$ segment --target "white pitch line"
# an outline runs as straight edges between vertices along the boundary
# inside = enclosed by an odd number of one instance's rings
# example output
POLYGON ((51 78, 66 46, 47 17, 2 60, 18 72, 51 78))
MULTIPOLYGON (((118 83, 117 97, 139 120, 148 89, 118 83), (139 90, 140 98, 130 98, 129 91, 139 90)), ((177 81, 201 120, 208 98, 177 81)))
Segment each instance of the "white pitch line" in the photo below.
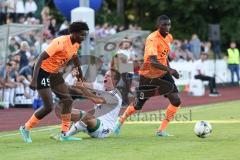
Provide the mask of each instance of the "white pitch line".
MULTIPOLYGON (((49 127, 36 130, 31 131, 31 133, 40 132, 53 130, 61 127, 55 126, 49 126, 49 127)), ((13 136, 20 135, 20 133, 12 133, 10 134, 6 134, 0 135, 0 138, 5 137, 9 137, 13 136)))
MULTIPOLYGON (((205 120, 207 121, 214 124, 214 123, 217 124, 236 124, 240 123, 240 120, 205 120)), ((125 122, 125 124, 159 124, 162 122, 160 121, 129 121, 125 122)), ((39 132, 48 131, 60 128, 60 126, 48 126, 50 127, 43 128, 36 130, 31 131, 31 133, 34 133, 39 132)), ((195 123, 201 120, 195 120, 193 121, 173 121, 170 123, 175 124, 191 124, 195 123)), ((0 138, 7 137, 15 136, 21 134, 19 133, 13 133, 9 134, 6 134, 0 135, 0 138)))
MULTIPOLYGON (((228 120, 230 121, 222 120, 205 120, 211 123, 220 124, 235 124, 240 123, 240 120, 228 120)), ((128 121, 124 123, 128 124, 158 124, 162 122, 163 121, 128 121)), ((195 123, 201 120, 195 120, 193 121, 173 121, 170 123, 175 124, 190 124, 195 123)))

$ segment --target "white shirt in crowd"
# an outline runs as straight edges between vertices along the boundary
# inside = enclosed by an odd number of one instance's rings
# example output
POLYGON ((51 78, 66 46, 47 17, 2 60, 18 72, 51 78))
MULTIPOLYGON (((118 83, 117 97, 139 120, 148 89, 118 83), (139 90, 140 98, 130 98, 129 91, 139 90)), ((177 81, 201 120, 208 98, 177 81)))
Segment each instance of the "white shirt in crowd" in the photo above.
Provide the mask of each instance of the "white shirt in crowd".
POLYGON ((25 7, 25 12, 26 14, 32 12, 33 13, 37 11, 37 6, 34 0, 28 0, 27 2, 26 0, 25 7))
POLYGON ((16 13, 25 13, 25 9, 23 0, 17 0, 16 5, 16 13))
POLYGON ((7 9, 7 13, 15 13, 15 8, 16 10, 15 6, 15 2, 16 4, 15 0, 8 0, 6 1, 7 9))
POLYGON ((206 74, 205 71, 206 61, 202 61, 200 58, 199 60, 195 61, 193 65, 193 73, 192 71, 193 78, 194 76, 199 74, 199 72, 204 75, 206 74))
POLYGON ((127 50, 123 49, 119 49, 117 52, 117 54, 122 54, 126 56, 127 58, 128 63, 129 61, 133 61, 135 54, 133 51, 134 50, 129 49, 127 50))

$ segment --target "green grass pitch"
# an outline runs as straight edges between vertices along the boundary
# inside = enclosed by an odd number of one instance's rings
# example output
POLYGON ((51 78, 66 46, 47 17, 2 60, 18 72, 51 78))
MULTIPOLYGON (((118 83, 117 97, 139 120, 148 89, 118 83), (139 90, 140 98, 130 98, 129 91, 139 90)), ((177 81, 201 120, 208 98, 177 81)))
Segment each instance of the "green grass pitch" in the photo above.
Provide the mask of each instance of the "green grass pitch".
MULTIPOLYGON (((156 121, 146 122, 146 117, 154 113, 141 114, 139 119, 142 122, 137 122, 137 117, 133 117, 131 121, 124 125, 122 129, 121 135, 117 137, 113 136, 105 139, 90 139, 87 135, 81 134, 77 135, 83 138, 83 140, 79 142, 59 142, 52 140, 49 138, 52 133, 57 133, 59 128, 55 126, 34 129, 31 135, 33 142, 32 144, 24 144, 17 131, 0 133, 0 159, 3 160, 78 160, 133 160, 131 159, 141 160, 201 160, 205 159, 210 160, 239 160, 240 158, 239 150, 240 142, 240 101, 229 102, 186 108, 182 108, 179 112, 180 119, 174 121, 168 128, 169 133, 173 134, 175 136, 165 138, 155 137, 155 131, 161 123, 156 121), (210 137, 202 139, 194 135, 193 131, 194 123, 198 120, 207 120, 213 125, 213 131, 210 137), (183 115, 181 121, 181 115, 183 115)), ((154 112, 157 114, 160 112, 154 112)))

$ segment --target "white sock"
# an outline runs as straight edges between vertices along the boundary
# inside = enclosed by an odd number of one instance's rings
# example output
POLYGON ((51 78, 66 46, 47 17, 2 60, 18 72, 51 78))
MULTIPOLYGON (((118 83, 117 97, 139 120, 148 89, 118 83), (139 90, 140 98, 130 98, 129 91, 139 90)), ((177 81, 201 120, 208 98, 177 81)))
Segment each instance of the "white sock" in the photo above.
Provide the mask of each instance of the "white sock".
POLYGON ((25 85, 29 86, 30 84, 30 82, 26 79, 24 78, 23 82, 21 82, 25 85))
POLYGON ((77 122, 71 126, 70 130, 66 133, 66 136, 71 136, 79 132, 87 132, 87 128, 86 124, 81 121, 79 121, 77 122))

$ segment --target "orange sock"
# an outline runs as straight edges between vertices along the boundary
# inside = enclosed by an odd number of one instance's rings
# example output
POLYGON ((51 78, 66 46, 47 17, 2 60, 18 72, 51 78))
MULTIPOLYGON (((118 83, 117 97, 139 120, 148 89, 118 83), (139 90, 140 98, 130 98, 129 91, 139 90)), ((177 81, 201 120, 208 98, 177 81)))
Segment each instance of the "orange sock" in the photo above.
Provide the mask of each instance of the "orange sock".
POLYGON ((131 115, 134 113, 135 113, 136 109, 134 108, 133 104, 130 104, 125 111, 123 115, 119 117, 119 121, 123 124, 126 119, 131 115))
POLYGON ((67 113, 69 114, 62 114, 61 117, 62 121, 61 130, 63 132, 67 132, 69 130, 71 122, 71 113, 67 113))
POLYGON ((33 114, 29 120, 25 123, 25 128, 28 130, 30 130, 38 124, 40 120, 33 114))
POLYGON ((179 107, 176 107, 171 104, 169 104, 165 114, 166 117, 165 118, 162 122, 162 123, 158 130, 161 131, 165 130, 169 122, 172 120, 176 113, 179 107))

